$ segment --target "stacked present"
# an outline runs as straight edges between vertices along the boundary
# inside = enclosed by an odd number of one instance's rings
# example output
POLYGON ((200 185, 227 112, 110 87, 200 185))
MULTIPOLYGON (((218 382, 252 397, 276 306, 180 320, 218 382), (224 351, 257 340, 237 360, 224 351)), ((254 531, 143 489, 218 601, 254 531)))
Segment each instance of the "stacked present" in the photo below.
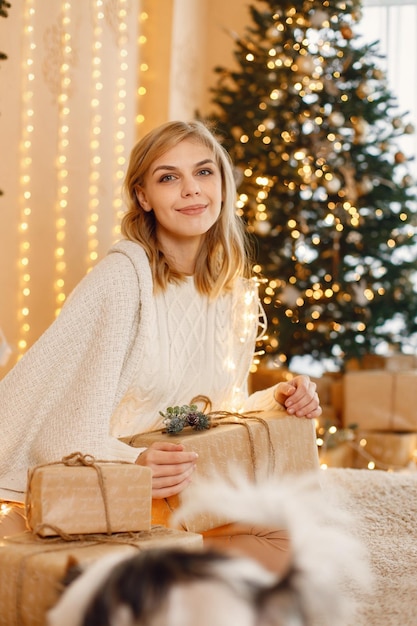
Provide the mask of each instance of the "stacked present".
POLYGON ((44 626, 46 613, 58 599, 69 563, 85 564, 114 551, 125 551, 127 556, 136 551, 155 547, 176 546, 188 549, 202 548, 202 535, 161 527, 151 527, 151 470, 131 463, 115 463, 96 461, 91 457, 76 454, 68 456, 60 462, 36 467, 29 473, 26 508, 29 531, 0 540, 0 626, 44 626))
MULTIPOLYGON (((266 477, 280 476, 318 469, 318 455, 315 440, 315 425, 312 420, 290 416, 284 410, 255 412, 246 415, 228 414, 211 421, 212 427, 201 432, 186 428, 177 434, 169 434, 159 431, 137 435, 125 440, 134 447, 147 447, 156 441, 172 441, 185 444, 187 450, 198 452, 198 461, 196 471, 196 478, 212 478, 218 476, 233 482, 235 475, 244 476, 253 481, 261 480, 266 477)), ((197 533, 208 530, 237 520, 206 513, 200 513, 183 520, 183 529, 197 533)), ((152 510, 152 523, 157 524, 168 524, 172 513, 178 506, 179 500, 176 496, 163 500, 154 500, 152 510)))
MULTIPOLYGON (((344 399, 343 422, 344 429, 355 427, 356 456, 354 466, 360 468, 371 466, 381 469, 398 469, 407 466, 413 460, 417 444, 417 369, 403 370, 399 366, 398 358, 395 366, 387 358, 387 369, 364 369, 346 372, 344 379, 344 399)), ((400 355, 406 357, 410 355, 400 355)))
MULTIPOLYGON (((323 412, 321 420, 324 424, 329 422, 339 424, 341 423, 342 403, 342 374, 339 372, 325 372, 322 376, 318 377, 310 376, 311 381, 315 383, 323 412)), ((250 391, 253 392, 273 386, 281 382, 286 382, 295 377, 297 373, 283 367, 275 368, 262 366, 250 375, 250 391)))
MULTIPOLYGON (((113 463, 100 461, 75 453, 59 462, 36 467, 29 473, 26 508, 29 531, 20 535, 10 536, 0 542, 0 626, 44 626, 46 613, 58 599, 69 562, 85 564, 110 552, 123 550, 128 554, 138 550, 175 545, 187 549, 202 548, 202 531, 234 520, 201 513, 185 520, 183 529, 168 528, 170 515, 179 503, 177 497, 151 502, 151 469, 130 463, 113 463)), ((255 481, 267 477, 318 469, 318 458, 313 420, 289 416, 283 410, 243 416, 227 414, 212 422, 209 430, 195 431, 188 427, 175 436, 160 431, 134 436, 129 443, 135 447, 148 447, 152 441, 168 440, 185 443, 188 449, 198 451, 199 459, 196 474, 207 478, 220 477, 233 480, 236 472, 255 481)))

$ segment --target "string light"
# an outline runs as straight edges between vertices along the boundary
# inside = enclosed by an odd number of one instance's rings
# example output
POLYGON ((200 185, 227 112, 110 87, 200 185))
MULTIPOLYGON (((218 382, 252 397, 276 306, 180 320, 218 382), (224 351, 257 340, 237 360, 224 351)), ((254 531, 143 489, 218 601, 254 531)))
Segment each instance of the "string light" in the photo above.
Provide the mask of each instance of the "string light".
POLYGON ((68 204, 68 174, 69 122, 70 110, 69 99, 72 82, 71 78, 72 56, 73 52, 70 32, 71 22, 71 4, 68 0, 61 3, 61 48, 60 81, 60 92, 58 96, 58 140, 56 164, 57 178, 57 192, 55 204, 55 277, 54 281, 55 299, 55 316, 58 315, 66 298, 65 285, 66 262, 65 257, 66 229, 66 211, 68 204))
POLYGON ((141 100, 146 95, 147 91, 145 77, 149 67, 144 53, 147 40, 145 29, 149 16, 146 11, 142 11, 139 16, 139 27, 138 48, 140 57, 138 82, 139 86, 137 92, 140 99, 139 102, 139 110, 136 119, 136 124, 139 126, 145 122, 145 117, 141 109, 141 100))
POLYGON ((19 322, 18 359, 22 356, 28 345, 28 335, 31 329, 30 320, 31 268, 30 255, 31 249, 29 236, 32 211, 32 154, 35 110, 34 105, 34 86, 36 68, 35 63, 35 5, 34 0, 26 0, 24 12, 23 47, 23 82, 22 89, 23 97, 20 151, 20 216, 18 229, 20 238, 18 267, 19 271, 19 294, 18 317, 19 322))
POLYGON ((120 233, 120 223, 123 206, 121 194, 121 188, 124 176, 126 163, 128 158, 125 137, 126 139, 126 129, 127 119, 126 115, 127 103, 127 73, 129 68, 128 63, 128 0, 119 0, 118 7, 118 34, 117 39, 119 55, 118 60, 119 74, 116 86, 116 92, 115 111, 116 115, 115 126, 114 149, 114 177, 113 212, 115 219, 115 224, 113 228, 113 234, 116 239, 120 233))
POLYGON ((103 32, 104 13, 103 0, 94 1, 91 76, 92 93, 90 103, 91 121, 90 119, 89 165, 88 207, 87 222, 87 271, 91 270, 98 258, 98 244, 99 200, 101 153, 102 144, 101 139, 102 116, 101 111, 101 93, 103 89, 102 72, 103 32))
MULTIPOLYGON (((404 466, 391 463, 386 463, 369 452, 367 439, 363 437, 358 440, 358 438, 353 428, 344 428, 340 429, 333 425, 327 428, 316 423, 316 430, 317 434, 316 441, 319 451, 320 465, 321 469, 326 469, 330 466, 326 455, 329 449, 334 449, 343 444, 347 446, 360 458, 364 459, 367 469, 372 470, 376 469, 388 471, 404 471, 404 466)), ((417 450, 415 450, 410 457, 410 464, 415 464, 417 461, 417 450)))

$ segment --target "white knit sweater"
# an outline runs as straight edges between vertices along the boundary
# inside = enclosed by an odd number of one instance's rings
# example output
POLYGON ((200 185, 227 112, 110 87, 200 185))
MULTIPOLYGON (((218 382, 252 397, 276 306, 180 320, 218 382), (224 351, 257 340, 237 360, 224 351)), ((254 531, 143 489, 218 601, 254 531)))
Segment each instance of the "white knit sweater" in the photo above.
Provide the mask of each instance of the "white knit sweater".
POLYGON ((246 385, 258 324, 258 300, 252 282, 240 280, 233 292, 212 301, 198 294, 191 279, 184 283, 170 285, 165 293, 154 297, 150 268, 145 252, 137 243, 122 241, 111 248, 108 254, 76 287, 57 319, 0 383, 0 497, 19 500, 25 488, 27 467, 60 459, 65 455, 78 450, 102 459, 135 461, 139 451, 119 441, 118 437, 160 426, 159 410, 171 405, 189 403, 194 395, 203 394, 211 398, 214 408, 234 409, 271 408, 276 405, 271 391, 259 392, 247 399, 246 385))

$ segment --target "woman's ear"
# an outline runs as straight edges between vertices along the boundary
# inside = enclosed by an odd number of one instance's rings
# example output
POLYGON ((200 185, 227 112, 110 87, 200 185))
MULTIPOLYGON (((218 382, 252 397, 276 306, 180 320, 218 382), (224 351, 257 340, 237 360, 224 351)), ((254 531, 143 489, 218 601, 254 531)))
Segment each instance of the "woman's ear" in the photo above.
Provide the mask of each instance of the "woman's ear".
POLYGON ((144 211, 149 212, 153 209, 152 208, 149 203, 147 199, 145 191, 138 184, 135 188, 135 192, 137 200, 139 204, 143 209, 144 211))

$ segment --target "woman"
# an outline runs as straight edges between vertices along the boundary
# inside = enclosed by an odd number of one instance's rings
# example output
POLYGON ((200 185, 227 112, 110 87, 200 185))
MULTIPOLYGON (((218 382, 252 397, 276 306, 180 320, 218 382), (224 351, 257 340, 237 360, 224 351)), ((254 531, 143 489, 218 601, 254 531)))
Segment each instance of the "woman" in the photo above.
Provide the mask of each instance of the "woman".
MULTIPOLYGON (((25 488, 27 467, 56 460, 76 450, 104 459, 127 460, 151 467, 153 474, 153 498, 164 498, 181 492, 189 483, 198 460, 195 454, 174 443, 153 445, 150 449, 133 449, 118 438, 162 426, 159 411, 173 404, 187 404, 197 395, 209 396, 213 409, 233 410, 270 409, 283 404, 291 415, 317 417, 322 413, 313 382, 303 375, 247 398, 247 382, 259 321, 259 306, 254 282, 250 278, 250 263, 243 225, 234 210, 236 191, 230 158, 208 129, 202 123, 169 122, 149 133, 133 149, 125 181, 128 209, 121 224, 124 239, 111 248, 108 255, 78 284, 57 319, 0 384, 0 416, 2 451, 0 462, 0 497, 11 500, 25 488)), ((263 530, 256 538, 251 529, 236 526, 219 530, 220 537, 212 537, 209 541, 237 545, 251 552, 262 544, 268 553, 272 536, 263 530)), ((286 548, 286 537, 276 535, 276 543, 286 548)))

